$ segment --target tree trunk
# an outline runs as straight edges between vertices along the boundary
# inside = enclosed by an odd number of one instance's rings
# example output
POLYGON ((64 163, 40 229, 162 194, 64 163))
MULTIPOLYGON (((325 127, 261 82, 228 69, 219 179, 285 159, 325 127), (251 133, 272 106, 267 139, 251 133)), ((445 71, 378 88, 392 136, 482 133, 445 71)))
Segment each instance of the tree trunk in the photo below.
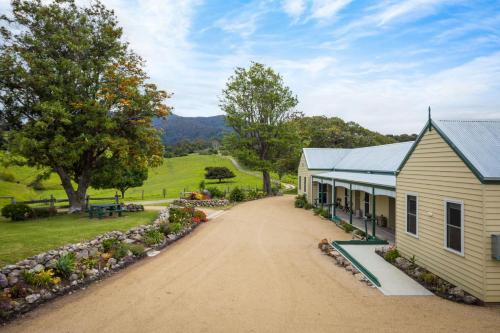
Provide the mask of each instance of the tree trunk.
POLYGON ((263 170, 262 172, 263 176, 263 191, 268 195, 270 195, 272 192, 271 184, 271 180, 269 172, 267 170, 263 170))
POLYGON ((124 189, 120 190, 121 194, 121 198, 124 199, 124 195, 126 190, 122 190, 124 189))
POLYGON ((60 167, 53 168, 58 174, 61 180, 62 185, 67 195, 69 202, 69 208, 68 213, 76 213, 81 212, 85 210, 85 206, 86 192, 89 186, 90 181, 90 177, 85 174, 80 176, 78 182, 78 187, 75 191, 71 182, 71 179, 67 173, 64 169, 60 167))

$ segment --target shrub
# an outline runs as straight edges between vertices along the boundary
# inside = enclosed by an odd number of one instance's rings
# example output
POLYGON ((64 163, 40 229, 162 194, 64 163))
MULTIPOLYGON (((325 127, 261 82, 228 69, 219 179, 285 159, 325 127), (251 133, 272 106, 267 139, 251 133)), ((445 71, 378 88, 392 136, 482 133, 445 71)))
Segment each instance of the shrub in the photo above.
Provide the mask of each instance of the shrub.
POLYGON ((9 218, 13 221, 19 221, 28 219, 33 217, 33 211, 28 205, 24 204, 11 204, 4 206, 1 211, 3 217, 9 218))
POLYGON ((420 277, 427 285, 431 285, 435 284, 438 280, 438 277, 434 274, 430 272, 424 272, 420 277))
POLYGON ((113 249, 113 257, 119 260, 120 259, 128 255, 128 252, 129 250, 126 244, 121 243, 113 249))
POLYGON ((88 257, 90 258, 83 258, 81 261, 82 264, 86 266, 86 268, 91 269, 92 269, 96 268, 98 264, 98 260, 96 258, 92 258, 88 257))
POLYGON ((170 224, 165 222, 166 223, 161 223, 160 222, 159 227, 160 233, 161 231, 164 235, 168 235, 170 232, 170 224))
POLYGON ((75 265, 76 261, 74 253, 70 253, 60 257, 57 261, 55 267, 55 271, 61 276, 65 278, 67 278, 73 273, 75 269, 75 265))
POLYGON ((241 202, 245 200, 245 194, 243 190, 237 187, 235 187, 230 193, 230 194, 229 198, 231 202, 241 202))
POLYGON ((384 259, 389 262, 393 263, 400 255, 397 249, 395 248, 390 248, 384 255, 384 259))
POLYGON ((126 245, 129 251, 131 251, 134 256, 141 256, 145 251, 145 249, 143 245, 139 244, 128 244, 130 245, 126 245))
POLYGON ((159 230, 153 229, 146 231, 144 237, 144 243, 148 246, 155 245, 161 243, 164 239, 164 234, 162 234, 159 230))
POLYGON ((192 215, 193 210, 189 208, 170 208, 169 213, 169 222, 172 223, 179 223, 182 225, 184 225, 190 222, 192 215))
POLYGON ((35 207, 37 208, 32 208, 34 218, 44 218, 54 216, 57 214, 57 209, 54 207, 35 207))
POLYGON ((2 180, 6 182, 15 182, 15 176, 13 174, 6 172, 0 172, 0 180, 2 180))
POLYGON ((181 231, 183 227, 182 224, 178 223, 171 223, 170 228, 170 232, 174 234, 176 234, 181 231))
MULTIPOLYGON (((309 203, 307 203, 307 199, 305 194, 301 195, 296 196, 295 200, 294 205, 296 208, 303 208, 309 203)), ((312 204, 311 207, 312 209, 312 204)))
POLYGON ((322 209, 320 213, 321 216, 325 218, 329 218, 330 216, 330 214, 328 210, 326 209, 322 209))
POLYGON ((225 197, 225 193, 223 191, 216 187, 209 187, 207 189, 210 194, 212 198, 223 198, 225 197))
POLYGON ((203 211, 199 210, 195 210, 193 215, 193 219, 194 218, 200 219, 198 220, 202 222, 207 222, 208 220, 206 215, 203 211))
POLYGON ((315 208, 313 209, 314 215, 319 215, 322 211, 322 209, 318 207, 319 208, 315 208))
POLYGON ((110 238, 102 241, 101 246, 103 247, 103 251, 105 252, 109 252, 118 246, 120 242, 119 241, 118 239, 114 238, 110 238))
POLYGON ((356 231, 355 229, 355 234, 356 234, 362 237, 366 237, 366 233, 364 231, 357 229, 356 231))
POLYGON ((303 208, 307 209, 305 210, 310 210, 314 208, 312 204, 306 202, 303 208))
POLYGON ((349 233, 353 231, 354 229, 354 227, 350 224, 346 223, 342 225, 342 227, 346 233, 349 233))
POLYGON ((202 190, 204 190, 206 186, 205 181, 203 180, 201 181, 200 181, 199 185, 199 189, 202 190))
POLYGON ((52 285, 59 284, 60 282, 60 278, 54 276, 54 271, 51 269, 45 270, 37 273, 26 271, 23 272, 23 278, 25 282, 35 287, 40 288, 46 288, 52 285))

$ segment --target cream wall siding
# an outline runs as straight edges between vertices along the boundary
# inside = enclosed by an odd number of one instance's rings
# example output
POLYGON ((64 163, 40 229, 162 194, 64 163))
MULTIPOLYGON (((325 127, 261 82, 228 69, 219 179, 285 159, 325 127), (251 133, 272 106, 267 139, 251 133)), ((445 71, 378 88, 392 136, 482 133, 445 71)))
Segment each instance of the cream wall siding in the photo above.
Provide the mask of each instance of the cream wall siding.
POLYGON ((321 173, 328 171, 326 170, 319 170, 309 169, 305 157, 303 153, 299 162, 298 173, 299 178, 300 176, 301 183, 300 190, 298 187, 298 194, 306 194, 309 202, 313 202, 314 198, 317 198, 318 188, 317 184, 312 184, 312 176, 321 173), (307 184, 305 192, 304 190, 304 177, 306 177, 307 184))
POLYGON ((500 260, 492 260, 491 243, 491 234, 500 234, 500 185, 484 185, 484 196, 485 234, 485 272, 486 302, 500 302, 500 260))
POLYGON ((418 263, 445 279, 459 286, 480 299, 485 299, 485 248, 483 221, 483 186, 470 170, 441 137, 435 130, 425 134, 397 178, 396 217, 396 244, 403 255, 409 257, 415 255, 418 263), (444 249, 444 199, 462 200, 464 204, 464 256, 457 255, 444 249), (418 239, 406 234, 406 193, 418 193, 418 239))

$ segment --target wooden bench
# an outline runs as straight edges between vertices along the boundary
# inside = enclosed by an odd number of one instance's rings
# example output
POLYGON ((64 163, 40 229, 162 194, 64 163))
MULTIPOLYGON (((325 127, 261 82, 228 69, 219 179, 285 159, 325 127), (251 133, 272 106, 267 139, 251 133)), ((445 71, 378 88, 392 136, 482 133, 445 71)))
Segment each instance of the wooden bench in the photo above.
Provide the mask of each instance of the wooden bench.
POLYGON ((121 204, 117 204, 114 203, 110 204, 98 204, 90 205, 89 208, 89 217, 92 218, 96 217, 100 219, 101 219, 106 216, 113 216, 113 214, 117 214, 118 216, 122 216, 122 212, 124 211, 121 206, 121 204))

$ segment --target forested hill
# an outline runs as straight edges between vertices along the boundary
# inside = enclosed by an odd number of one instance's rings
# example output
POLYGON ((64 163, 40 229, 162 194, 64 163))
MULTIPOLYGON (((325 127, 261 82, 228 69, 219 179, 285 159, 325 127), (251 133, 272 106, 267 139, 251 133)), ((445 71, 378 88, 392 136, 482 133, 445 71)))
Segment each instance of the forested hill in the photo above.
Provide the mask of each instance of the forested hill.
POLYGON ((232 131, 225 123, 225 116, 221 115, 208 117, 184 117, 173 114, 164 119, 155 119, 154 124, 155 126, 164 130, 163 139, 164 143, 168 145, 174 145, 182 141, 189 141, 202 140, 206 141, 213 140, 220 140, 225 132, 232 131))
MULTIPOLYGON (((340 118, 336 117, 314 116, 309 116, 295 120, 299 136, 303 147, 328 147, 351 148, 415 140, 416 134, 389 135, 385 135, 369 130, 354 122, 346 122, 340 118)), ((209 146, 211 141, 220 141, 225 133, 233 130, 225 124, 225 116, 221 115, 208 117, 184 117, 173 114, 165 119, 154 119, 155 126, 164 130, 163 139, 164 143, 168 146, 175 146, 182 142, 206 142, 209 146)))

